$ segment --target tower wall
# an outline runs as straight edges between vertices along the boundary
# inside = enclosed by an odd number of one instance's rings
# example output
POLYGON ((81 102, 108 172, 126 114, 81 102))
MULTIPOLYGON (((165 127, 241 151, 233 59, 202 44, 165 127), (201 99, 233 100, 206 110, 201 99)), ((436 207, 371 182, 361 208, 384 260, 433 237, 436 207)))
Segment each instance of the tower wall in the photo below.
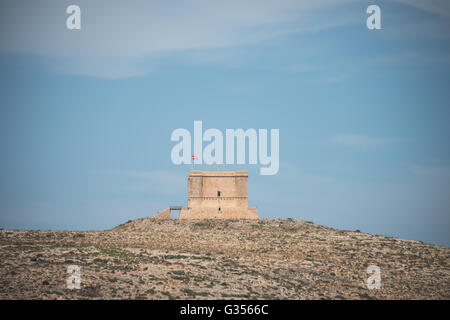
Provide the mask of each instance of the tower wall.
POLYGON ((248 208, 248 172, 244 171, 191 171, 188 177, 188 207, 181 210, 179 218, 180 219, 228 218, 245 219, 257 219, 258 217, 256 208, 248 208))

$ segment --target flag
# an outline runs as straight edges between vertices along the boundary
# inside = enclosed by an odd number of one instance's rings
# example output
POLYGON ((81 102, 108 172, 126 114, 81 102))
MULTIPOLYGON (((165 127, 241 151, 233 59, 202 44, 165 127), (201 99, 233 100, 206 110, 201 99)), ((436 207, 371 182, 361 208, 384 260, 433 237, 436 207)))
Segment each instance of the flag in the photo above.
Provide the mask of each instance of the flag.
POLYGON ((198 157, 193 155, 192 156, 192 160, 198 160, 198 157))

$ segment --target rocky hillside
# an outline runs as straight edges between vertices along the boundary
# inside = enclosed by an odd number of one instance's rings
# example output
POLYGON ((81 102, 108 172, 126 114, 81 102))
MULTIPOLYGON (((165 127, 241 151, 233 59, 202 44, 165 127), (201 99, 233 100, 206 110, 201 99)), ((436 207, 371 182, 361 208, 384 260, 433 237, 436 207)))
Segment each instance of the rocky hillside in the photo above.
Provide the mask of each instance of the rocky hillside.
POLYGON ((450 299, 450 248, 389 237, 333 229, 303 221, 279 220, 180 221, 145 218, 126 223, 111 230, 87 232, 0 230, 0 299, 240 299, 450 299), (377 265, 381 271, 381 289, 368 290, 366 280, 369 276, 366 271, 369 265, 377 265), (70 265, 78 265, 81 271, 81 289, 67 289, 66 280, 69 276, 66 269, 70 265))

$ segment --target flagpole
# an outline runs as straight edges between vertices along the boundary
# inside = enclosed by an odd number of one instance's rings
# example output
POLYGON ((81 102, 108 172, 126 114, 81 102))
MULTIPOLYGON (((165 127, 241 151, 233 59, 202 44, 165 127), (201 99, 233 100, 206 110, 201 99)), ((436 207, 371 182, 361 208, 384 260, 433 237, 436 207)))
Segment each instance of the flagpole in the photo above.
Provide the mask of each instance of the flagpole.
POLYGON ((194 155, 191 156, 192 166, 192 171, 194 169, 194 165, 195 161, 196 160, 199 158, 194 155))

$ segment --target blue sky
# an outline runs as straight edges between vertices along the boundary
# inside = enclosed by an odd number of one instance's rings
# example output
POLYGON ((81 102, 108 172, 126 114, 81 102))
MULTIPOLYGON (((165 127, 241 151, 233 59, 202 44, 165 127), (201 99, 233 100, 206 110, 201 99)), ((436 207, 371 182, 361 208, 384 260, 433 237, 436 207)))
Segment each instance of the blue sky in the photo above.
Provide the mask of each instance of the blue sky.
MULTIPOLYGON (((263 218, 297 218, 337 228, 394 236, 450 246, 450 212, 450 108, 450 6, 447 1, 400 0, 396 1, 135 1, 126 3, 119 1, 7 1, 0 5, 0 224, 2 228, 52 229, 108 229, 127 220, 152 215, 170 205, 186 205, 186 178, 191 166, 174 166, 170 159, 172 130, 183 127, 193 132, 193 120, 202 120, 204 129, 251 128, 276 128, 280 130, 280 171, 274 176, 259 176, 259 165, 228 166, 221 169, 249 170, 249 200, 263 218), (66 30, 66 7, 74 2, 82 8, 82 30, 66 30), (382 31, 366 29, 366 7, 374 2, 382 8, 382 31)), ((197 169, 214 170, 215 166, 198 166, 197 169)))

